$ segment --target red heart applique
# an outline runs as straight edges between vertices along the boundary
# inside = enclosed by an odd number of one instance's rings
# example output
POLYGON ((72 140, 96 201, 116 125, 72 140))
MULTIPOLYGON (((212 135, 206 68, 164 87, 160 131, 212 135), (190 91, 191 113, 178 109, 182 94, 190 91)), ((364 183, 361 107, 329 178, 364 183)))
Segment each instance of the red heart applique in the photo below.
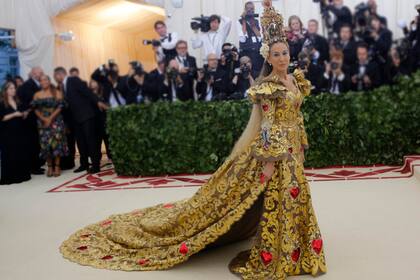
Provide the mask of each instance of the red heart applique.
POLYGON ((80 236, 82 238, 87 238, 91 236, 91 234, 85 234, 80 236))
POLYGON ((289 153, 293 153, 293 148, 290 148, 288 149, 289 153))
POLYGON ((108 255, 101 258, 103 260, 110 260, 114 258, 112 257, 114 256, 108 255))
POLYGON ((292 187, 294 188, 290 189, 290 193, 293 198, 293 199, 297 199, 295 198, 299 195, 300 191, 298 187, 292 187))
POLYGON ((264 264, 264 265, 268 265, 272 261, 273 257, 271 253, 267 251, 261 251, 260 255, 262 260, 264 264))
POLYGON ((265 177, 264 173, 261 173, 260 178, 260 183, 263 184, 265 183, 265 177))
POLYGON ((188 252, 188 248, 185 242, 181 244, 179 251, 181 254, 186 255, 188 252))
POLYGON ((267 104, 264 104, 262 107, 265 112, 268 111, 269 107, 267 104))
POLYGON ((88 249, 88 247, 86 246, 81 246, 76 249, 83 251, 88 249))
POLYGON ((314 251, 318 254, 320 254, 323 244, 323 243, 322 239, 317 239, 312 241, 312 247, 314 251))
POLYGON ((166 204, 162 207, 166 208, 170 209, 168 208, 172 208, 175 206, 173 204, 169 203, 167 204, 166 204))
POLYGON ((300 248, 295 249, 292 253, 291 256, 291 257, 293 261, 293 262, 297 262, 299 260, 300 254, 300 248))
POLYGON ((146 264, 148 261, 147 259, 140 259, 138 262, 138 264, 142 266, 146 264))

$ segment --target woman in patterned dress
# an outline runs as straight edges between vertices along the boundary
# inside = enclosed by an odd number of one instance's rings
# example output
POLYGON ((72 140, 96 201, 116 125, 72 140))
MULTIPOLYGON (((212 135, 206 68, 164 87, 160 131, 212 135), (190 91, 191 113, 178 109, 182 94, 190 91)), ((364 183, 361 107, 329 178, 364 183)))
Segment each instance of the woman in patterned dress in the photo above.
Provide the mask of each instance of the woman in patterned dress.
POLYGON ((310 274, 314 276, 327 271, 322 238, 312 204, 309 186, 304 174, 304 150, 308 145, 300 107, 304 97, 310 93, 311 86, 299 70, 290 75, 286 72, 291 58, 281 16, 272 8, 270 0, 264 0, 265 11, 261 21, 264 28, 264 43, 261 52, 266 59, 259 81, 248 92, 249 99, 253 104, 251 116, 246 129, 235 145, 230 156, 198 191, 189 199, 154 206, 129 213, 114 215, 103 221, 86 227, 73 234, 60 248, 65 258, 83 265, 116 270, 157 270, 166 269, 186 261, 191 256, 206 248, 224 245, 252 237, 251 248, 238 254, 229 265, 229 269, 243 279, 258 280, 284 280, 288 275, 310 274))
POLYGON ((47 176, 50 177, 54 176, 57 177, 61 175, 60 162, 61 157, 68 155, 68 148, 65 133, 65 126, 61 112, 65 105, 62 93, 52 85, 49 77, 45 75, 40 78, 41 90, 35 94, 32 102, 32 106, 38 119, 37 121, 38 125, 40 140, 41 151, 40 152, 40 157, 46 160, 48 167, 47 176))

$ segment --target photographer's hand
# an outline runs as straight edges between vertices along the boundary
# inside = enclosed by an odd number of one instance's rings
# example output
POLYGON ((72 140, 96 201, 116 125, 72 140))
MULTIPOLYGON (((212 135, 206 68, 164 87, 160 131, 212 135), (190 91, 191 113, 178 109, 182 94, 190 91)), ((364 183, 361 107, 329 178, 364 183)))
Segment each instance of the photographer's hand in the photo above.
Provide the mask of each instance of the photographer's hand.
POLYGON ((232 78, 232 83, 235 85, 237 85, 238 81, 238 75, 235 75, 233 79, 232 78))
POLYGON ((197 72, 198 76, 197 74, 197 80, 198 82, 202 82, 202 81, 204 77, 204 72, 201 70, 197 72))

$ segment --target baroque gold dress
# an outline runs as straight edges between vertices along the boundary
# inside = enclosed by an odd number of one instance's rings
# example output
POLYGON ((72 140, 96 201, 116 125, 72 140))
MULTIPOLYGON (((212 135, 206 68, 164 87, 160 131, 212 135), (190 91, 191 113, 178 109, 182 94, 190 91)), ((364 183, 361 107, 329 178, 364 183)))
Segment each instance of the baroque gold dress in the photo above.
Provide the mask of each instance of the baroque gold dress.
POLYGON ((304 150, 308 144, 300 109, 304 96, 310 94, 310 84, 300 71, 294 71, 294 77, 298 92, 288 91, 274 76, 265 78, 264 82, 249 89, 248 96, 250 102, 261 105, 262 119, 260 132, 246 149, 235 157, 226 160, 210 178, 191 198, 170 203, 161 204, 127 213, 114 215, 105 220, 86 227, 76 232, 60 246, 60 250, 64 257, 79 264, 108 269, 129 271, 140 270, 158 270, 167 269, 188 260, 190 256, 206 248, 220 246, 252 237, 252 245, 250 249, 240 253, 230 262, 229 269, 243 279, 261 280, 284 279, 289 275, 325 273, 327 271, 322 238, 312 204, 309 186, 304 174, 304 150), (261 176, 265 161, 275 161, 275 170, 270 180, 266 183, 261 176))

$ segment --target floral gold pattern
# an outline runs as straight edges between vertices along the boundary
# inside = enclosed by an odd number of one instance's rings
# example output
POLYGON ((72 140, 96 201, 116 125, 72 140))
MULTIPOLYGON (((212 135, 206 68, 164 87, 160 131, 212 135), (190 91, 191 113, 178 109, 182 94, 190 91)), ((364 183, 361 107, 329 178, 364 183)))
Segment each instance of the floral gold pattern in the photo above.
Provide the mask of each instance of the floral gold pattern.
POLYGON ((60 250, 64 257, 74 262, 99 268, 128 271, 141 270, 163 270, 184 262, 190 257, 236 230, 235 240, 247 238, 253 236, 251 248, 238 254, 229 264, 229 269, 243 279, 261 280, 274 279, 284 280, 288 275, 310 274, 315 275, 327 271, 322 238, 312 204, 309 186, 304 174, 302 145, 308 146, 302 116, 295 103, 301 104, 308 83, 295 71, 295 76, 299 91, 292 93, 275 81, 275 77, 251 88, 248 93, 250 101, 261 106, 268 104, 268 111, 262 111, 263 117, 261 132, 265 128, 268 133, 263 138, 262 133, 258 134, 246 150, 236 156, 225 161, 191 198, 136 210, 128 213, 113 215, 106 220, 88 226, 76 232, 60 246, 60 250), (244 232, 239 226, 243 218, 250 214, 257 219, 254 231, 244 232), (269 160, 274 161, 274 172, 269 181, 262 176, 265 163, 269 160), (294 188, 299 188, 296 197, 289 192, 294 188), (256 205, 260 206, 261 212, 253 211, 256 205), (293 146, 293 154, 287 150, 293 146), (113 257, 104 259, 104 255, 113 257), (85 250, 77 249, 86 246, 85 250))

